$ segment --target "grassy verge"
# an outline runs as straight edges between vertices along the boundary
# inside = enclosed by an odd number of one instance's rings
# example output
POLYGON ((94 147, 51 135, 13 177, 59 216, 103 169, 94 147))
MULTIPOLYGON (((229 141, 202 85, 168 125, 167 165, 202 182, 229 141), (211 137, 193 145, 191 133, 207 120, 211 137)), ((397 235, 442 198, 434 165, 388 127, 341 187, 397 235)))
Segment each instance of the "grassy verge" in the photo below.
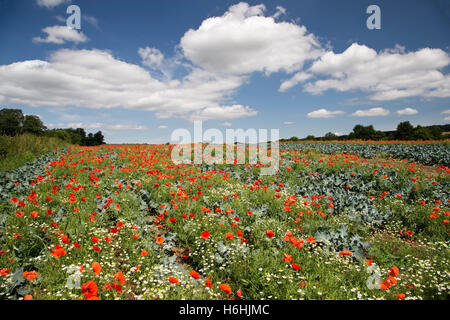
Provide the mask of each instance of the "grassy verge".
POLYGON ((71 145, 69 143, 59 139, 58 138, 37 136, 29 134, 23 134, 23 135, 11 137, 9 136, 0 136, 0 171, 5 171, 17 168, 36 158, 49 152, 55 151, 55 149, 65 148, 71 145))

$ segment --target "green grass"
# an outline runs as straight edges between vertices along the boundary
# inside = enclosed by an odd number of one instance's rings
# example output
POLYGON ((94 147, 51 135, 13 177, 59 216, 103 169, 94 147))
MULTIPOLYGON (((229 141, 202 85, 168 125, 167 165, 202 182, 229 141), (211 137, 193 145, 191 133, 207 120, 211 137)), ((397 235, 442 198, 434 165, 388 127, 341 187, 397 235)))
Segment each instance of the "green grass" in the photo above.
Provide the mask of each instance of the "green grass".
POLYGON ((70 146, 70 144, 57 138, 36 136, 29 134, 24 134, 22 135, 12 137, 8 136, 0 136, 0 171, 6 171, 21 167, 28 162, 32 161, 36 158, 45 154, 56 150, 57 149, 66 148, 70 146))

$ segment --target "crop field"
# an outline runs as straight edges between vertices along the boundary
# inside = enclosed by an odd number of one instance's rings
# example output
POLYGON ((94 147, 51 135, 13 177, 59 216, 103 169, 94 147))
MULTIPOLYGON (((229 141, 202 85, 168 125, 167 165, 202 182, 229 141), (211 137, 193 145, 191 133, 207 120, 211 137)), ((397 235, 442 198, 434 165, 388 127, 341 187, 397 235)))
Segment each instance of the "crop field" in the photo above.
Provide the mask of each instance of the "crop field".
POLYGON ((426 160, 429 152, 441 159, 448 159, 449 147, 444 144, 397 144, 397 160, 382 152, 396 149, 392 144, 303 143, 280 144, 280 167, 275 175, 259 176, 260 164, 174 165, 170 159, 171 145, 126 145, 91 147, 74 147, 47 155, 16 170, 1 173, 0 234, 0 298, 5 299, 300 299, 448 299, 450 262, 449 257, 449 201, 450 184, 448 162, 422 165, 410 160, 426 160))

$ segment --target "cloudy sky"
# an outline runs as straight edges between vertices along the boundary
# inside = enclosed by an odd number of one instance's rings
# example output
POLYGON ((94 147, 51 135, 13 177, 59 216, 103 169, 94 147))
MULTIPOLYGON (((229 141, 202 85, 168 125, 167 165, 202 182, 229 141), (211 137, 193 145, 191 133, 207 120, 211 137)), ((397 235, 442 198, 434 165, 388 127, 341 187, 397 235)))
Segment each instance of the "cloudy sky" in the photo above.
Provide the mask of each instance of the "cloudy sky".
POLYGON ((393 130, 400 121, 408 120, 415 125, 450 124, 450 2, 445 0, 401 1, 323 0, 263 1, 157 0, 151 1, 0 0, 0 107, 19 107, 27 114, 38 114, 48 127, 84 127, 89 132, 102 130, 108 143, 163 143, 169 141, 171 132, 178 128, 193 129, 193 120, 203 120, 203 128, 218 128, 224 132, 228 128, 279 128, 281 137, 314 135, 321 136, 328 132, 346 134, 357 124, 373 124, 377 130, 393 130), (381 30, 368 30, 366 7, 375 3, 381 8, 381 30), (66 27, 67 7, 75 3, 81 10, 81 30, 66 27))

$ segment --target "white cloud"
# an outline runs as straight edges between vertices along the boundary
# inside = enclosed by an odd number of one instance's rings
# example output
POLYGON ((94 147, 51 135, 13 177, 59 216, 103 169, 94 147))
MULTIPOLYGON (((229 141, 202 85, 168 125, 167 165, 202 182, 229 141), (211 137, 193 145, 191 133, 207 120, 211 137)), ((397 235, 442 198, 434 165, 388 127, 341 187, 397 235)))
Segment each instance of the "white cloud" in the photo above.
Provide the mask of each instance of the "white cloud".
POLYGON ((365 110, 358 110, 351 115, 361 117, 372 116, 386 116, 390 113, 389 110, 379 107, 375 107, 377 108, 372 108, 365 110))
POLYGON ((169 127, 165 125, 161 125, 159 126, 158 127, 158 128, 163 129, 165 129, 169 127))
POLYGON ((223 119, 221 120, 229 119, 235 119, 243 117, 253 116, 257 114, 257 111, 247 106, 237 105, 231 105, 233 106, 215 107, 208 107, 192 114, 190 118, 192 120, 223 119))
POLYGON ((66 42, 73 42, 77 43, 81 42, 85 42, 89 39, 81 32, 66 26, 56 25, 48 27, 42 29, 43 32, 47 34, 46 38, 34 37, 33 40, 35 42, 62 44, 66 42))
POLYGON ((324 108, 307 113, 307 117, 312 118, 331 118, 336 116, 339 115, 345 114, 345 112, 343 111, 338 110, 336 111, 330 111, 324 108))
POLYGON ((358 89, 372 93, 370 98, 374 100, 389 100, 413 96, 432 97, 450 97, 450 76, 442 74, 439 70, 450 64, 450 56, 441 49, 424 48, 417 51, 406 53, 398 46, 393 50, 385 50, 378 53, 374 50, 364 45, 354 43, 342 53, 328 52, 314 62, 308 71, 314 74, 329 77, 306 84, 305 91, 315 94, 319 94, 332 88, 338 91, 346 91, 358 89))
POLYGON ((38 0, 36 1, 37 5, 44 7, 51 8, 52 8, 64 3, 68 3, 72 0, 38 0))
POLYGON ((88 15, 84 14, 82 14, 82 19, 87 22, 93 26, 97 29, 99 29, 98 20, 93 16, 88 15))
POLYGON ((164 56, 159 49, 148 47, 144 47, 146 48, 139 48, 138 52, 141 57, 142 61, 142 64, 147 66, 151 68, 160 68, 164 59, 164 56))
POLYGON ((303 82, 310 78, 311 76, 311 74, 306 73, 302 71, 297 73, 292 77, 289 79, 282 82, 279 89, 280 92, 283 92, 287 90, 301 82, 303 82))
POLYGON ((225 14, 219 17, 212 17, 204 20, 197 30, 191 29, 185 33, 180 43, 185 56, 195 64, 207 70, 232 74, 247 74, 257 71, 262 71, 268 74, 279 71, 292 72, 300 70, 306 60, 313 59, 319 56, 323 52, 313 34, 309 34, 304 26, 288 22, 275 22, 274 17, 264 17, 265 5, 250 6, 246 3, 241 3, 231 6, 225 14))
POLYGON ((281 6, 277 6, 276 9, 277 10, 275 14, 273 16, 274 20, 275 19, 282 15, 286 14, 286 10, 285 8, 281 6))
POLYGON ((49 124, 48 127, 51 128, 80 128, 89 129, 108 130, 117 131, 115 130, 121 131, 125 130, 128 131, 133 130, 140 131, 149 129, 145 126, 137 125, 115 124, 107 124, 99 122, 73 122, 71 123, 67 123, 49 124))
POLYGON ((397 114, 400 115, 414 115, 419 113, 418 110, 417 110, 413 108, 407 107, 407 108, 396 111, 397 114))
POLYGON ((450 109, 449 109, 447 110, 446 110, 440 113, 443 114, 450 114, 450 109))
POLYGON ((218 119, 223 120, 255 115, 257 110, 239 105, 227 105, 226 102, 236 89, 240 87, 244 79, 240 76, 216 74, 195 68, 185 77, 180 80, 160 81, 151 77, 148 71, 139 66, 116 59, 109 52, 98 50, 77 50, 61 49, 52 53, 48 61, 30 60, 0 66, 0 104, 57 107, 71 107, 108 108, 121 107, 132 109, 155 111, 158 118, 181 117, 191 119, 218 119))
POLYGON ((224 122, 223 121, 222 126, 229 127, 233 126, 232 125, 232 123, 230 122, 224 122))
POLYGON ((448 116, 444 118, 444 121, 450 121, 450 116, 448 116))
POLYGON ((294 124, 294 122, 290 121, 286 121, 282 123, 285 125, 290 125, 294 124))

